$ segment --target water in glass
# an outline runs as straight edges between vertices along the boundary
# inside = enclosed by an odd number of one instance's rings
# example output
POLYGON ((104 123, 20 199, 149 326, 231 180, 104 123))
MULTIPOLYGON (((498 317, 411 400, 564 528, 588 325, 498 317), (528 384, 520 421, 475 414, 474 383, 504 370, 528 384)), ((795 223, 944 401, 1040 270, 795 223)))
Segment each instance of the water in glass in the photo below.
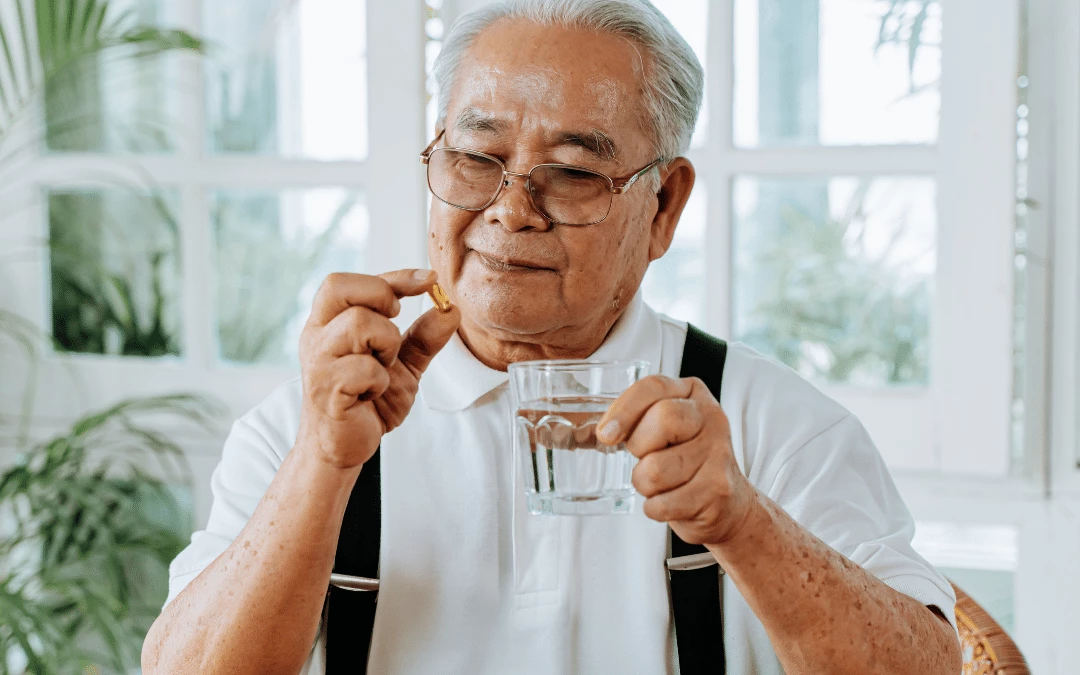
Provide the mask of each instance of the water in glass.
POLYGON ((561 513, 578 514, 627 512, 632 509, 635 494, 631 482, 631 472, 636 460, 623 443, 606 446, 596 438, 596 425, 615 398, 602 396, 567 396, 540 399, 522 403, 516 414, 515 424, 520 437, 518 446, 528 449, 527 481, 531 479, 528 505, 532 513, 561 513))

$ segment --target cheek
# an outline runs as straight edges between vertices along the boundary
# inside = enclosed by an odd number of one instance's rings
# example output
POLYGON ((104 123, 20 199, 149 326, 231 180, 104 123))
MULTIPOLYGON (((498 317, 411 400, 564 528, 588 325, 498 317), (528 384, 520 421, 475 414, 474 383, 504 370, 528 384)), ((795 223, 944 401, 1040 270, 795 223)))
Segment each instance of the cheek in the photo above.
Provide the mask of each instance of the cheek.
POLYGON ((429 258, 434 269, 439 273, 440 281, 452 284, 459 274, 463 256, 463 234, 475 217, 474 213, 452 208, 434 199, 430 212, 428 231, 428 248, 429 258))
POLYGON ((575 289, 568 299, 572 301, 579 299, 586 304, 596 304, 597 298, 606 300, 615 296, 632 295, 632 290, 626 289, 627 285, 636 285, 648 265, 648 244, 647 229, 640 222, 620 222, 601 232, 580 234, 587 236, 574 236, 572 244, 573 273, 570 285, 575 289))

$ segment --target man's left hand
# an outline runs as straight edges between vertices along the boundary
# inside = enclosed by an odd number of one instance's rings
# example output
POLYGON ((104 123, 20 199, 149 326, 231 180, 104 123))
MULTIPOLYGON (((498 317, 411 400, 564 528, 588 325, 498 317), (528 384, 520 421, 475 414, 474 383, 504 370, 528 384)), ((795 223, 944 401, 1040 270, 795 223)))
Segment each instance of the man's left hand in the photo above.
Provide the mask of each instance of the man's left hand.
POLYGON ((722 544, 736 533, 753 507, 756 490, 741 473, 732 449, 728 419, 704 383, 698 378, 674 379, 657 375, 640 380, 625 391, 613 404, 598 425, 600 442, 614 445, 622 440, 639 461, 632 474, 633 485, 646 500, 642 509, 648 518, 668 523, 677 535, 686 542, 698 544, 722 544))

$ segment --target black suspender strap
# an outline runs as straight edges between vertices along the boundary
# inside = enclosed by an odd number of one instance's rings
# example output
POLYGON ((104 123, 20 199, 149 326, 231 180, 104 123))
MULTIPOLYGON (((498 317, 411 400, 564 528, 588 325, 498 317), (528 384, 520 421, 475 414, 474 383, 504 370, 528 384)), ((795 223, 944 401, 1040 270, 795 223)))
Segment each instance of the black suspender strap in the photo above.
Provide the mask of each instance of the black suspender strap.
MULTIPOLYGON (((678 655, 680 675, 720 675, 726 672, 725 653, 723 636, 721 572, 705 546, 688 544, 671 531, 671 558, 669 562, 669 583, 678 655), (677 569, 676 560, 693 561, 692 556, 701 556, 704 566, 690 565, 683 569, 677 569)), ((715 398, 719 400, 727 349, 727 344, 689 325, 679 377, 697 377, 705 383, 715 398)))
MULTIPOLYGON (((669 582, 681 675, 722 675, 726 671, 722 624, 720 570, 708 557, 702 557, 706 566, 695 564, 695 557, 708 553, 704 546, 687 544, 671 531, 671 558, 669 562, 669 582)), ((381 536, 381 495, 380 454, 378 450, 364 467, 352 491, 343 519, 333 569, 335 575, 378 579, 381 536)), ((366 674, 376 611, 377 590, 354 590, 331 585, 328 596, 326 654, 327 675, 366 674)), ((679 376, 701 378, 719 401, 727 344, 689 325, 679 376)))
MULTIPOLYGON (((352 491, 343 519, 333 567, 334 573, 373 579, 378 579, 381 536, 381 487, 380 454, 378 450, 364 466, 352 491)), ((376 611, 377 590, 353 590, 331 585, 328 593, 326 653, 326 672, 330 675, 366 673, 376 611)))

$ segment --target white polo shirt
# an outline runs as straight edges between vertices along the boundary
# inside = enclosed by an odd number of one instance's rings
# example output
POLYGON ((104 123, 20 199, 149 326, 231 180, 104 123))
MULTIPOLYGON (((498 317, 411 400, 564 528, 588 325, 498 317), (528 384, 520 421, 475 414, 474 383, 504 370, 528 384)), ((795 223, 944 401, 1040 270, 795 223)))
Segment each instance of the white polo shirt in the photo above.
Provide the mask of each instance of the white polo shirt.
MULTIPOLYGON (((456 336, 433 361, 420 383, 420 395, 403 425, 382 439, 381 585, 368 672, 388 675, 475 674, 652 674, 677 672, 665 567, 668 542, 666 525, 647 519, 637 504, 631 515, 578 517, 530 516, 525 508, 524 481, 511 450, 507 374, 483 366, 456 336)), ((895 589, 953 618, 954 595, 947 581, 910 547, 914 524, 868 434, 851 414, 785 367, 735 342, 729 347, 720 403, 730 420, 734 453, 745 476, 808 530, 895 589)), ((230 544, 249 519, 296 439, 302 385, 295 379, 235 423, 212 479, 213 505, 208 524, 170 566, 170 601, 230 544)), ((687 325, 654 312, 637 295, 593 359, 635 358, 650 361, 652 372, 678 377, 687 325)), ((728 675, 782 674, 766 632, 731 581, 724 577, 724 609, 728 675)), ((324 673, 324 629, 303 672, 309 675, 324 673)))

